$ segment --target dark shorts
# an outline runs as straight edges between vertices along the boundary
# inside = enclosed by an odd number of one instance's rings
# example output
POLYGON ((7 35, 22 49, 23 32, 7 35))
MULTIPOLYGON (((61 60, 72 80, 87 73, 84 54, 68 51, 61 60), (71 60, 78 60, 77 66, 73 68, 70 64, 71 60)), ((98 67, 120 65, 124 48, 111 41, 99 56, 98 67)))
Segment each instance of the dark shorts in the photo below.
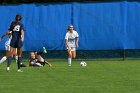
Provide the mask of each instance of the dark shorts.
POLYGON ((23 41, 20 40, 22 39, 16 39, 12 38, 10 45, 11 47, 16 48, 21 48, 23 45, 23 41))
POLYGON ((28 66, 33 67, 41 67, 36 64, 31 64, 28 66))

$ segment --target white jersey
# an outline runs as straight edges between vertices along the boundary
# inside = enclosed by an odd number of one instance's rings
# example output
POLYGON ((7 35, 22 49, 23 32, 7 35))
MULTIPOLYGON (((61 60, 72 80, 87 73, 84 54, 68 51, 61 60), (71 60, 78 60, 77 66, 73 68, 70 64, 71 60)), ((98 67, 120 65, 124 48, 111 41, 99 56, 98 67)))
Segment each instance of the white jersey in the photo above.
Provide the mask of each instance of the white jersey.
POLYGON ((65 39, 68 40, 68 43, 71 48, 75 48, 76 46, 76 38, 80 37, 79 36, 77 32, 75 31, 72 32, 74 33, 70 33, 70 31, 66 33, 65 39))
POLYGON ((9 37, 8 35, 7 41, 5 43, 5 49, 8 51, 10 51, 10 44, 12 37, 12 36, 9 37))

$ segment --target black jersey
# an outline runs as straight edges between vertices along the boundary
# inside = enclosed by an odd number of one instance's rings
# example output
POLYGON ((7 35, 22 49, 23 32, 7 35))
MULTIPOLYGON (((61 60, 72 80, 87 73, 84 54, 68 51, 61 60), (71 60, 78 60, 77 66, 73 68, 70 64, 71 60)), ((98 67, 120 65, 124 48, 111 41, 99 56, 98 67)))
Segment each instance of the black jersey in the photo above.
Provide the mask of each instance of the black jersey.
POLYGON ((21 39, 21 31, 23 30, 24 32, 24 27, 22 23, 18 22, 20 23, 15 24, 15 22, 12 22, 10 26, 9 30, 12 31, 12 37, 11 41, 10 46, 14 48, 21 48, 23 45, 23 41, 21 39))
POLYGON ((13 24, 14 26, 14 21, 13 21, 10 26, 9 30, 12 31, 12 38, 19 39, 21 38, 21 30, 25 31, 24 30, 24 27, 22 23, 18 22, 20 23, 17 23, 14 27, 13 24))

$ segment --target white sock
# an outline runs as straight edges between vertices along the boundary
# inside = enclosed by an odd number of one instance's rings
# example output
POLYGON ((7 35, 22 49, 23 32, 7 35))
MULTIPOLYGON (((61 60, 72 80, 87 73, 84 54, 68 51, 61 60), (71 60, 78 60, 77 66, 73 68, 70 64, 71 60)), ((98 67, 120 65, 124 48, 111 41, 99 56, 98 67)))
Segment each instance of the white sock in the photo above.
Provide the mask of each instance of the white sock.
POLYGON ((68 58, 68 65, 71 66, 71 58, 68 58))
POLYGON ((40 66, 41 67, 43 66, 39 63, 36 63, 36 65, 40 66))
POLYGON ((18 60, 18 56, 14 56, 16 60, 18 60))
POLYGON ((6 62, 7 57, 5 56, 0 60, 0 64, 4 62, 5 60, 6 62))
POLYGON ((10 69, 10 67, 7 67, 7 71, 11 70, 10 69))
POLYGON ((19 56, 14 56, 14 57, 16 61, 17 64, 18 57, 19 56))

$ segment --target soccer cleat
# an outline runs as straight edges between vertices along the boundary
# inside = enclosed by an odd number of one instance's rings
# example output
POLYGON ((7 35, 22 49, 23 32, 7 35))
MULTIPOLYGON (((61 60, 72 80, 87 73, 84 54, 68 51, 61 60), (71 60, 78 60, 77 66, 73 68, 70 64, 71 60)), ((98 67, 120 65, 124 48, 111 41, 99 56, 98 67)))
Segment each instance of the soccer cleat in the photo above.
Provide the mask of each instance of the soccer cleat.
POLYGON ((20 69, 18 69, 17 72, 24 72, 20 69))
POLYGON ((10 67, 7 67, 6 71, 9 72, 10 72, 10 67))
POLYGON ((47 51, 45 47, 43 47, 43 53, 45 53, 46 55, 47 51))

